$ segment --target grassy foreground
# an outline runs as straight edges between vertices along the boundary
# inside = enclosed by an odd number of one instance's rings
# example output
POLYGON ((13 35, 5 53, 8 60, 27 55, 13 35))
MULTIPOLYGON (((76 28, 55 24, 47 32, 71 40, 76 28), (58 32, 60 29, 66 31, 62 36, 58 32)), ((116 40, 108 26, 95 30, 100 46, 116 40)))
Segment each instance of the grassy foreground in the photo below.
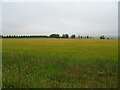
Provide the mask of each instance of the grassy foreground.
POLYGON ((3 84, 3 88, 56 88, 109 88, 113 88, 117 87, 118 80, 117 76, 118 52, 118 41, 116 40, 110 40, 88 39, 3 39, 2 42, 3 47, 2 48, 2 70, 3 74, 2 76, 3 84))

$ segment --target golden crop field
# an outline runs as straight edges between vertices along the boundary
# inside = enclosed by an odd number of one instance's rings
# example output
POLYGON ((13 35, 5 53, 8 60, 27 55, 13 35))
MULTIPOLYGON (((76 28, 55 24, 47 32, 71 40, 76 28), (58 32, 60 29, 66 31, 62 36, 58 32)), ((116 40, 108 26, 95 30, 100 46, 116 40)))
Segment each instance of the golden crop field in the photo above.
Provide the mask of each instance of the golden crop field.
POLYGON ((35 39, 2 39, 2 70, 3 88, 113 88, 117 87, 118 80, 117 76, 118 60, 118 40, 112 39, 107 40, 107 39, 103 40, 97 39, 37 39, 33 38, 35 39))

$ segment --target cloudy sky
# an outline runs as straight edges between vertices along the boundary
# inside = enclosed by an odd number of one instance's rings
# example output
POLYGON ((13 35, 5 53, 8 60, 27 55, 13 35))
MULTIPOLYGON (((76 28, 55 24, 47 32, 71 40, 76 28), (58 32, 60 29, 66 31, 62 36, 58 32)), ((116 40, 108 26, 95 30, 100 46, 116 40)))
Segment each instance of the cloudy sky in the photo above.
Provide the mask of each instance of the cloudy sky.
POLYGON ((43 35, 48 35, 52 33, 56 33, 63 34, 63 33, 74 34, 79 35, 77 34, 84 35, 88 35, 97 36, 101 35, 112 36, 117 36, 118 32, 118 7, 116 2, 25 2, 5 2, 3 3, 2 4, 2 34, 5 35, 29 35, 34 34, 34 35, 38 34, 43 35))

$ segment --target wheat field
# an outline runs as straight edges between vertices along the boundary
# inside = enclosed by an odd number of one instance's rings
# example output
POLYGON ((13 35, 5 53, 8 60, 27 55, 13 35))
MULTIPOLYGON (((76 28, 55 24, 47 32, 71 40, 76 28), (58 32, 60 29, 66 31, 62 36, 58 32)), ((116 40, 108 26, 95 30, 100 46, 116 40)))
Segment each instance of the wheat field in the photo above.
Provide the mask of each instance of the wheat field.
POLYGON ((117 86, 118 80, 117 76, 118 72, 118 40, 113 39, 109 40, 105 39, 106 40, 94 39, 34 39, 36 38, 31 39, 27 38, 29 39, 2 39, 2 76, 3 88, 116 88, 117 86))

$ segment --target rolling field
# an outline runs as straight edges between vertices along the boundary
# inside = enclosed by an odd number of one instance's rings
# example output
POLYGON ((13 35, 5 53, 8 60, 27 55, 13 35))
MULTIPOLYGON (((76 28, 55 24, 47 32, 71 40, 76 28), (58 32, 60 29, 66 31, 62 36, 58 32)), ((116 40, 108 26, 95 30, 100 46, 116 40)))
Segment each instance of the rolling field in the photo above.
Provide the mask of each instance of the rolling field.
POLYGON ((89 39, 3 39, 2 42, 2 70, 3 74, 2 76, 3 84, 3 88, 113 88, 117 87, 118 80, 117 76, 118 56, 118 40, 109 40, 89 39))

